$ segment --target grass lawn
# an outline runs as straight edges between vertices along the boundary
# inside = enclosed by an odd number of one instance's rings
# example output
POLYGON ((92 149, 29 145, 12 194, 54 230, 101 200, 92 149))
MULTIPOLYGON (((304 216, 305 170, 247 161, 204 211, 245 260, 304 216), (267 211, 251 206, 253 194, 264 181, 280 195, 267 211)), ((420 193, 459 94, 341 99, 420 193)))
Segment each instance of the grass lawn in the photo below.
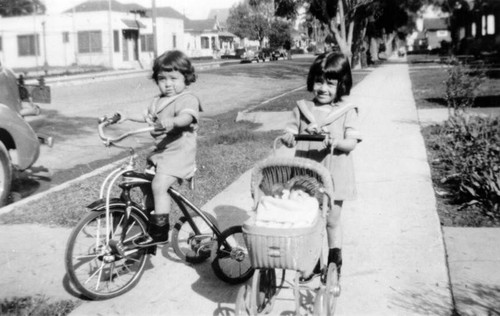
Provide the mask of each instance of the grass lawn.
MULTIPOLYGON (((431 131, 434 126, 423 126, 422 132, 426 145, 429 163, 437 201, 437 209, 443 226, 500 227, 500 219, 487 215, 476 205, 466 205, 456 202, 456 197, 448 194, 448 186, 441 180, 450 175, 436 161, 437 154, 436 149, 430 145, 433 138, 431 131)), ((430 61, 428 56, 409 55, 408 59, 410 66, 410 76, 417 109, 446 109, 445 88, 445 82, 447 78, 446 65, 430 61)), ((490 65, 486 69, 486 76, 485 80, 478 89, 474 107, 470 112, 479 113, 494 113, 500 110, 500 66, 490 65)))

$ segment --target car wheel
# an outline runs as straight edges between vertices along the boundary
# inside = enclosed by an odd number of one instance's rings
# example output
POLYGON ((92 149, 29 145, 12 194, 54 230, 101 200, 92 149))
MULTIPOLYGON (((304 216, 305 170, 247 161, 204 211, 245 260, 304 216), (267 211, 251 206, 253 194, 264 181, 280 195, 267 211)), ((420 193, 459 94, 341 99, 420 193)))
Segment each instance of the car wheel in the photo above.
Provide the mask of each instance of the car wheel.
POLYGON ((5 146, 0 141, 0 206, 3 206, 6 202, 10 191, 12 179, 12 167, 9 154, 5 146))

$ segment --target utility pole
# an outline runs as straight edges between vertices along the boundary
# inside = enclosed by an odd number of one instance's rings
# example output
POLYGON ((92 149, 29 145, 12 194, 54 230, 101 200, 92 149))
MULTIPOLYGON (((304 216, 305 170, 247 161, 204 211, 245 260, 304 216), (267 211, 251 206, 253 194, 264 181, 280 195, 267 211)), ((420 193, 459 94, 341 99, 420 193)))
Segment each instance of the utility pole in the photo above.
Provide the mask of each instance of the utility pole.
POLYGON ((46 20, 42 21, 42 32, 43 42, 44 60, 44 71, 47 76, 48 72, 48 68, 47 53, 46 34, 46 20))
POLYGON ((156 0, 152 0, 152 20, 153 40, 153 55, 155 59, 156 59, 158 55, 157 38, 156 16, 157 12, 156 11, 156 0))
POLYGON ((111 4, 111 0, 108 0, 108 24, 109 32, 108 37, 109 35, 109 42, 108 40, 109 46, 108 44, 109 54, 109 58, 110 68, 114 68, 113 61, 113 53, 114 49, 113 44, 114 43, 113 38, 112 22, 111 17, 111 8, 112 8, 111 4))

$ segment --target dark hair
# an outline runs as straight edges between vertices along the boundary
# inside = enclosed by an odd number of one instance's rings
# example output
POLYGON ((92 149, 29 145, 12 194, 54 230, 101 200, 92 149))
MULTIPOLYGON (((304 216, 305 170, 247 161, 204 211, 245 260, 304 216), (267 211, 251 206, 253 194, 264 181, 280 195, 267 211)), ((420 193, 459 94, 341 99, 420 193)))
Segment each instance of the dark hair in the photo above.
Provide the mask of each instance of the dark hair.
POLYGON ((333 79, 339 82, 334 103, 340 100, 342 96, 349 95, 352 85, 352 75, 348 59, 343 54, 335 53, 326 53, 317 57, 310 68, 307 80, 307 90, 311 92, 313 91, 314 83, 318 77, 328 80, 333 79))
POLYGON ((196 77, 195 70, 190 61, 187 55, 180 51, 174 50, 172 51, 168 51, 164 53, 155 59, 152 70, 153 70, 152 79, 158 82, 158 76, 160 72, 165 71, 179 71, 185 78, 185 84, 188 85, 196 81, 196 77))

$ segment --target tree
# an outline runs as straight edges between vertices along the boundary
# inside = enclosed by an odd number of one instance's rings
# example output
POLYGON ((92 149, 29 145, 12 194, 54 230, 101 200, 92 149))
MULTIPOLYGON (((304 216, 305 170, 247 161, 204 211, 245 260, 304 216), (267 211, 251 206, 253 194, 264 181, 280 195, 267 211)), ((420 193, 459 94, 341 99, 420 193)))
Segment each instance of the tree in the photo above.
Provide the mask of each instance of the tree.
POLYGON ((281 20, 274 20, 271 25, 271 29, 269 33, 269 44, 271 48, 276 48, 285 46, 285 44, 288 40, 289 43, 292 42, 291 33, 291 26, 288 22, 281 20))
POLYGON ((312 16, 323 23, 333 36, 342 53, 351 58, 362 46, 362 41, 370 28, 370 34, 376 34, 380 36, 386 36, 386 40, 392 40, 400 29, 408 24, 410 13, 419 9, 424 4, 437 1, 446 1, 444 0, 249 0, 255 4, 267 3, 271 1, 274 5, 275 13, 278 16, 293 19, 297 16, 298 8, 305 5, 312 16))
POLYGON ((34 13, 39 14, 44 14, 46 10, 45 5, 39 0, 0 0, 0 16, 4 17, 21 16, 30 15, 34 13))
POLYGON ((247 38, 251 40, 258 40, 262 46, 264 39, 268 34, 270 30, 270 22, 263 15, 256 12, 246 3, 241 3, 236 5, 231 9, 227 20, 228 30, 241 38, 247 38))

